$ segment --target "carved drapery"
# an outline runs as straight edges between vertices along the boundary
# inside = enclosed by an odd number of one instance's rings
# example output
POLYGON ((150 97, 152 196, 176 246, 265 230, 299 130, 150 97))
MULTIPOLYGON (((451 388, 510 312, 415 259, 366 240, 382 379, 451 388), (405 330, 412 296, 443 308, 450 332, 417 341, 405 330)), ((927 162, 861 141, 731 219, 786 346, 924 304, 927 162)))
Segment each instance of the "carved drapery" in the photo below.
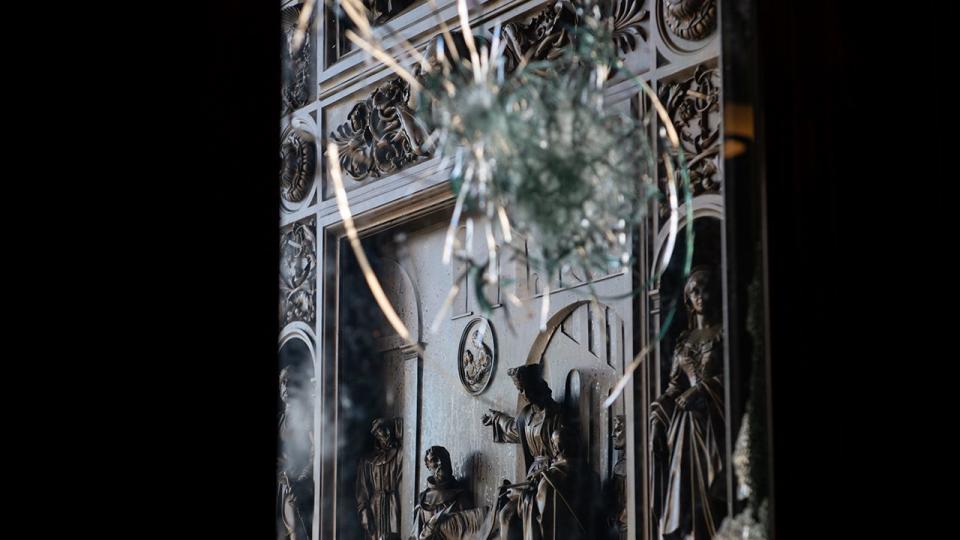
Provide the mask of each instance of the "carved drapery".
MULTIPOLYGON (((706 193, 719 193, 721 178, 719 165, 720 153, 719 143, 721 123, 720 110, 720 75, 718 69, 701 64, 697 67, 692 75, 666 83, 660 88, 659 97, 666 107, 679 135, 689 169, 691 186, 694 196, 706 193)), ((680 185, 679 171, 675 171, 676 181, 680 185)), ((666 206, 661 206, 661 216, 667 211, 666 206)))
POLYGON ((660 8, 667 27, 675 36, 691 41, 699 41, 704 39, 714 31, 717 25, 717 11, 716 0, 660 0, 660 8))
POLYGON ((281 327, 298 320, 311 325, 315 322, 315 298, 317 258, 317 248, 315 232, 315 217, 295 223, 282 230, 281 237, 280 300, 280 311, 281 327))
POLYGON ((316 162, 316 146, 313 136, 301 129, 290 129, 283 139, 280 150, 281 162, 280 176, 281 194, 284 199, 290 202, 299 202, 303 200, 307 193, 314 175, 316 162))
MULTIPOLYGON (((283 84, 282 89, 283 113, 286 114, 306 105, 309 99, 309 83, 311 63, 311 42, 310 38, 304 39, 300 47, 295 47, 295 35, 302 5, 285 8, 281 13, 282 26, 284 38, 284 45, 282 51, 283 84)), ((307 33, 309 37, 309 26, 307 33)))

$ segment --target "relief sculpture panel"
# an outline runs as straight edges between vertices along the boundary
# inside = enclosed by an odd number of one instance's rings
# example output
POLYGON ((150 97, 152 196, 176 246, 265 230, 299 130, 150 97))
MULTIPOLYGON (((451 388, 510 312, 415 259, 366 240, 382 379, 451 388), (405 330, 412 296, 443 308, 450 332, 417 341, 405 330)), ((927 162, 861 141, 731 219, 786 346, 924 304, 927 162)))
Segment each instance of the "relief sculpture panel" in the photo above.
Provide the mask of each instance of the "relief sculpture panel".
POLYGON ((341 169, 357 182, 369 177, 378 178, 395 172, 428 156, 430 152, 424 146, 427 134, 415 119, 410 99, 410 84, 397 77, 380 85, 369 97, 353 106, 347 116, 347 121, 339 126, 329 136, 337 143, 341 169))
MULTIPOLYGON (((622 399, 606 410, 600 406, 624 368, 624 322, 607 306, 575 300, 550 319, 547 332, 541 332, 537 321, 517 314, 507 321, 503 309, 495 309, 482 317, 444 318, 436 333, 423 333, 423 352, 383 347, 383 323, 349 254, 341 263, 345 272, 339 294, 341 324, 338 352, 338 452, 336 537, 501 540, 524 537, 557 540, 569 538, 617 539, 626 526, 624 435, 614 436, 614 416, 624 412, 622 399), (396 371, 386 352, 400 353, 396 371), (499 366, 505 361, 513 365, 509 371, 499 366)), ((363 241, 383 278, 384 291, 401 310, 401 316, 415 332, 417 316, 403 306, 418 306, 424 320, 432 320, 446 299, 445 288, 454 269, 436 263, 445 238, 449 209, 368 236, 363 241)))
POLYGON ((461 339, 458 357, 459 361, 459 374, 462 385, 469 393, 474 395, 482 393, 490 383, 496 367, 497 353, 496 335, 492 326, 487 319, 475 319, 465 329, 461 339))
POLYGON ((316 317, 315 299, 316 295, 317 247, 315 234, 316 218, 310 218, 290 225, 281 232, 280 303, 280 313, 281 327, 299 320, 312 326, 316 317))
MULTIPOLYGON (((350 108, 345 120, 330 133, 330 138, 337 143, 341 169, 355 181, 381 178, 399 171, 431 156, 434 150, 427 144, 428 136, 423 126, 416 121, 409 83, 400 78, 394 78, 382 83, 350 108)), ((505 55, 506 61, 505 70, 509 75, 524 57, 528 62, 556 58, 570 42, 572 29, 580 21, 576 5, 570 2, 555 2, 529 16, 506 23, 503 28, 503 38, 506 43, 505 55)), ((616 0, 599 4, 614 19, 613 39, 619 53, 625 55, 640 48, 647 39, 647 24, 649 13, 640 0, 616 0)), ((455 31, 451 34, 464 56, 468 52, 459 31, 455 31)), ((438 47, 442 38, 438 36, 431 42, 430 47, 438 47)), ((411 71, 416 77, 419 73, 419 66, 411 66, 411 71)), ((486 43, 484 36, 476 36, 481 43, 486 43)), ((426 57, 431 58, 436 55, 428 53, 426 57)))
MULTIPOLYGON (((709 193, 719 193, 721 184, 720 157, 721 118, 720 111, 720 74, 718 68, 701 63, 690 73, 661 83, 658 94, 678 132, 689 172, 690 186, 693 196, 709 193)), ((681 184, 680 172, 675 170, 675 178, 679 191, 681 184)), ((665 204, 661 204, 661 217, 668 210, 665 204)), ((660 188, 666 193, 665 185, 660 188)))
POLYGON ((313 56, 309 26, 306 37, 299 45, 296 41, 296 32, 303 5, 287 7, 281 13, 282 28, 284 40, 282 50, 282 66, 283 84, 281 93, 283 106, 281 111, 286 114, 304 106, 308 103, 311 91, 312 57, 313 56))

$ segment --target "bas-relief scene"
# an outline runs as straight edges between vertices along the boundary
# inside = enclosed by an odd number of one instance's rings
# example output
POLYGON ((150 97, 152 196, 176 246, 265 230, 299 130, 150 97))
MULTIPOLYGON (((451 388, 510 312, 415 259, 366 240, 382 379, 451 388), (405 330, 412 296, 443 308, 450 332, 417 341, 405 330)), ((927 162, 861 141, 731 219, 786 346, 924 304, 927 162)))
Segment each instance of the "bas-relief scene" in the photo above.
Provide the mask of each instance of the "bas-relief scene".
MULTIPOLYGON (((392 303, 423 349, 421 353, 405 344, 385 322, 346 246, 341 246, 338 384, 337 538, 468 538, 472 539, 649 538, 713 538, 726 512, 723 328, 720 314, 719 219, 695 219, 694 269, 684 279, 675 261, 661 278, 662 314, 675 309, 675 321, 661 347, 659 385, 647 410, 649 429, 649 442, 641 452, 649 469, 649 491, 650 508, 635 513, 640 532, 629 534, 629 503, 637 501, 628 491, 627 412, 623 397, 609 410, 600 405, 622 375, 629 351, 629 331, 613 306, 578 299, 553 309, 545 332, 540 331, 536 320, 513 315, 509 323, 501 309, 479 317, 475 298, 465 298, 466 314, 448 313, 435 336, 424 329, 437 314, 454 276, 450 266, 436 264, 446 232, 447 212, 437 213, 365 238, 364 245, 392 303)), ((510 290, 537 306, 539 298, 523 291, 524 265, 506 264, 510 290)), ((598 283, 616 283, 625 276, 604 276, 598 283)))
MULTIPOLYGON (((438 262, 450 213, 440 212, 364 239, 364 245, 392 303, 411 332, 421 340, 422 354, 407 346, 386 325, 345 245, 341 247, 338 383, 339 395, 337 538, 492 538, 623 538, 626 528, 624 403, 621 397, 610 410, 600 406, 623 372, 629 338, 617 309, 572 295, 554 310, 545 332, 540 332, 537 318, 515 314, 508 321, 502 308, 480 316, 475 297, 465 298, 466 314, 449 312, 435 335, 424 328, 435 318, 453 281, 453 269, 438 262)), ((526 292, 527 269, 513 262, 502 266, 509 289, 533 307, 541 300, 526 292)), ((630 287, 624 275, 603 278, 607 287, 630 287)))

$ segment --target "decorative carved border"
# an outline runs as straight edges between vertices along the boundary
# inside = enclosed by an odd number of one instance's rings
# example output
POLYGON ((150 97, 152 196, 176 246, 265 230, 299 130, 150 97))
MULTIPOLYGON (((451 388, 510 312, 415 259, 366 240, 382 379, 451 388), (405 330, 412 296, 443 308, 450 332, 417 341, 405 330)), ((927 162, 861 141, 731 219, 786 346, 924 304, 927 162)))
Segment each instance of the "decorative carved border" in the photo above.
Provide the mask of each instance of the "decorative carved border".
MULTIPOLYGON (((660 82, 658 94, 677 130, 689 170, 690 184, 693 196, 720 192, 722 179, 720 159, 721 120, 721 80, 719 68, 712 62, 698 64, 692 71, 660 82)), ((666 194, 665 171, 661 171, 661 191, 666 194)), ((669 210, 662 202, 660 209, 661 219, 669 210)), ((675 171, 675 179, 679 187, 681 179, 679 171, 675 171)))
MULTIPOLYGON (((337 142, 341 169, 356 181, 387 176, 432 156, 432 150, 424 146, 426 134, 415 118, 409 83, 396 76, 379 85, 364 99, 353 106, 346 121, 330 133, 330 138, 337 142)), ((503 30, 509 69, 518 64, 523 57, 536 61, 554 57, 571 42, 568 27, 577 25, 580 19, 573 2, 557 2, 548 4, 532 15, 518 17, 504 25, 503 30)), ((620 54, 627 54, 637 49, 649 37, 644 25, 650 16, 641 0, 613 0, 602 5, 602 10, 609 10, 614 19, 614 40, 620 54)))

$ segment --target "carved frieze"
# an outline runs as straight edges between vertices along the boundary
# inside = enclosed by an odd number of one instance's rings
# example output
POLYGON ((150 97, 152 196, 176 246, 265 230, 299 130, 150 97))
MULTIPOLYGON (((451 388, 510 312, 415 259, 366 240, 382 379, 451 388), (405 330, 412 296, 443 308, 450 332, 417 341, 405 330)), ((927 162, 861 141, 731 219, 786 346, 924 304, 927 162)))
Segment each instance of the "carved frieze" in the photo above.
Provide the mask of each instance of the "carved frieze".
MULTIPOLYGON (((371 95, 353 106, 345 122, 329 135, 338 145, 341 170, 357 181, 389 175, 430 156, 433 149, 426 146, 427 135, 423 127, 416 122, 409 84, 400 78, 395 78, 375 88, 371 95)), ((503 36, 507 43, 505 53, 508 72, 512 71, 522 58, 532 61, 552 59, 560 55, 563 48, 570 43, 571 35, 569 28, 576 25, 579 20, 575 5, 569 2, 555 2, 522 22, 511 22, 504 25, 503 36)), ((614 0, 602 6, 613 20, 615 44, 620 55, 635 51, 647 37, 645 24, 650 15, 640 0, 614 0)), ((462 38, 454 32, 457 42, 462 38)))
MULTIPOLYGON (((526 58, 531 61, 546 60, 557 57, 562 53, 562 49, 570 43, 571 35, 570 28, 577 26, 581 21, 576 2, 557 2, 552 3, 525 22, 511 22, 504 26, 504 34, 508 40, 507 53, 510 60, 510 67, 517 65, 520 58, 526 58)), ((647 30, 645 25, 649 18, 649 12, 644 6, 643 0, 610 0, 599 5, 603 17, 612 20, 613 38, 619 54, 624 55, 637 49, 641 43, 647 41, 647 30)))
POLYGON ((290 225, 281 231, 280 311, 281 327, 295 321, 301 321, 311 325, 315 322, 315 301, 317 257, 316 229, 315 217, 290 225))
POLYGON ((717 9, 716 0, 660 0, 660 9, 667 27, 671 33, 680 38, 691 41, 699 41, 705 39, 717 28, 717 9))
MULTIPOLYGON (((299 47, 294 41, 302 5, 287 7, 281 13, 282 26, 284 38, 284 45, 282 49, 282 62, 283 84, 282 89, 283 113, 286 114, 306 105, 309 99, 311 62, 311 42, 309 38, 303 40, 299 47)), ((306 35, 309 35, 309 27, 306 35)))
POLYGON ((281 161, 280 177, 281 195, 287 201, 296 203, 302 201, 306 195, 313 179, 316 165, 316 144, 313 136, 305 131, 295 128, 288 130, 283 138, 280 151, 281 161))
MULTIPOLYGON (((717 68, 702 64, 697 67, 692 75, 671 81, 660 86, 659 97, 665 106, 677 130, 689 169, 691 186, 694 196, 710 192, 719 192, 721 180, 719 164, 721 122, 720 109, 720 74, 717 68)), ((679 187, 681 181, 677 170, 677 182, 679 187)), ((661 212, 667 210, 662 206, 661 212)))

